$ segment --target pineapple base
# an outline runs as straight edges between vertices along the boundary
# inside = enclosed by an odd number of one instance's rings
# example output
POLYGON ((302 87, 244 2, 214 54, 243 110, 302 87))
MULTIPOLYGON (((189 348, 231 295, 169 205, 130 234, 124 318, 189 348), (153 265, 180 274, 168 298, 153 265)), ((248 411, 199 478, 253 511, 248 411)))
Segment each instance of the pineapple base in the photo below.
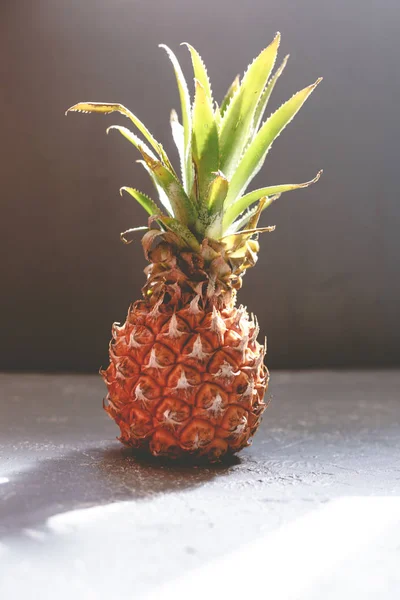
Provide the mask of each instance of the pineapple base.
POLYGON ((109 416, 117 423, 121 432, 119 439, 124 445, 148 452, 154 456, 163 456, 174 459, 185 456, 202 457, 212 462, 220 460, 223 456, 235 453, 248 446, 260 423, 261 416, 266 406, 263 399, 268 386, 269 373, 264 364, 265 348, 256 340, 259 329, 255 319, 251 319, 243 306, 237 308, 231 303, 221 309, 215 306, 203 308, 200 296, 195 296, 188 305, 179 309, 167 304, 154 304, 141 300, 131 305, 126 321, 122 326, 114 323, 110 348, 110 365, 101 373, 109 390, 103 406, 109 416))

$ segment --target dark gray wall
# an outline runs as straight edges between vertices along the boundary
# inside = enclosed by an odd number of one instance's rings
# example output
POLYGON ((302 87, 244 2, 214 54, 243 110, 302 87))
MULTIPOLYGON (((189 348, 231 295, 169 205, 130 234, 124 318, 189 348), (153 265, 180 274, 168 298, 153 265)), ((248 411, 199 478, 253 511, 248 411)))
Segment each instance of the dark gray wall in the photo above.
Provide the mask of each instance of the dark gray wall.
POLYGON ((127 247, 119 243, 119 231, 144 222, 144 212, 132 202, 118 197, 120 185, 133 185, 150 192, 151 188, 128 143, 116 135, 105 136, 105 127, 124 118, 72 115, 64 118, 65 109, 79 100, 120 101, 135 110, 174 156, 168 124, 170 108, 179 104, 169 59, 156 45, 163 41, 175 49, 189 74, 188 52, 178 44, 187 40, 197 47, 208 65, 216 97, 220 97, 232 79, 271 40, 276 30, 283 32, 281 54, 291 52, 291 60, 275 92, 273 107, 322 74, 325 80, 277 143, 255 185, 307 180, 323 166, 325 173, 318 186, 284 196, 265 216, 264 224, 277 224, 277 231, 263 238, 259 265, 247 274, 240 300, 259 316, 262 331, 268 334, 270 367, 301 367, 391 365, 400 364, 398 307, 400 303, 399 262, 400 202, 398 198, 400 6, 398 0, 255 0, 251 1, 127 0, 2 0, 0 8, 0 174, 2 205, 0 226, 1 262, 1 369, 95 370, 105 359, 111 321, 123 319, 129 302, 139 296, 145 263, 139 245, 127 247))

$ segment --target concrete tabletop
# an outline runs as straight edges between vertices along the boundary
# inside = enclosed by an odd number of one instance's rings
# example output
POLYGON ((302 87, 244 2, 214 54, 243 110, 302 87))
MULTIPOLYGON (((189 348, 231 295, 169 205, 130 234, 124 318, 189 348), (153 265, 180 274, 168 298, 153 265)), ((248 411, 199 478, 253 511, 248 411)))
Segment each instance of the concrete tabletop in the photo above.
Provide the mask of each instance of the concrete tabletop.
POLYGON ((104 599, 169 598, 250 598, 254 594, 275 600, 396 599, 400 598, 400 371, 364 372, 272 372, 270 391, 273 399, 252 446, 226 465, 195 467, 140 460, 116 441, 117 428, 101 409, 104 387, 98 376, 60 375, 0 375, 0 598, 4 600, 24 598, 100 600, 104 599))

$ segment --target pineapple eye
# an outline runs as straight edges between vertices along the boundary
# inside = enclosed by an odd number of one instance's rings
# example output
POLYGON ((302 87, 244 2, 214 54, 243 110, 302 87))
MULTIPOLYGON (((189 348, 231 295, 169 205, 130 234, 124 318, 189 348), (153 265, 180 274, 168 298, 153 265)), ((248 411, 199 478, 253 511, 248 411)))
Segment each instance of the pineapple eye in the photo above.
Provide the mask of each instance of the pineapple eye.
POLYGON ((241 394, 243 394, 245 391, 247 387, 248 386, 244 383, 240 383, 236 388, 236 393, 241 394))

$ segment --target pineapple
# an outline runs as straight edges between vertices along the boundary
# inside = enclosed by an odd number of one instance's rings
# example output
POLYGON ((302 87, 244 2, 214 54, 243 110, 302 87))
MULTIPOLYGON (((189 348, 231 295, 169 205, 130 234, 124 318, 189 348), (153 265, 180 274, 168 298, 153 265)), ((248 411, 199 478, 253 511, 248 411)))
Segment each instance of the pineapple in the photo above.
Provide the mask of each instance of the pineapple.
POLYGON ((205 65, 197 51, 187 43, 194 70, 194 98, 192 103, 184 76, 174 53, 163 44, 174 68, 181 103, 182 123, 174 110, 171 114, 172 135, 180 156, 181 179, 177 174, 163 147, 137 117, 120 104, 85 102, 74 105, 69 111, 109 114, 117 111, 128 118, 143 137, 117 124, 108 128, 123 135, 141 154, 140 162, 152 179, 159 202, 134 188, 122 187, 120 191, 133 197, 149 213, 148 224, 121 233, 122 241, 130 243, 136 231, 145 231, 142 241, 145 256, 148 261, 142 299, 131 304, 125 323, 113 325, 109 351, 110 365, 101 373, 109 390, 103 407, 120 428, 120 441, 127 446, 148 451, 153 455, 175 458, 185 455, 200 456, 216 461, 249 445, 266 406, 263 399, 268 385, 269 374, 264 361, 267 346, 256 341, 259 331, 256 318, 249 315, 245 307, 236 305, 236 295, 242 284, 242 276, 257 260, 259 234, 275 228, 258 226, 261 213, 284 192, 306 187, 317 181, 321 172, 307 183, 276 185, 246 192, 247 187, 261 168, 272 143, 299 110, 321 79, 297 93, 263 122, 263 117, 272 91, 286 64, 287 56, 272 75, 280 41, 280 34, 261 52, 248 67, 241 81, 236 77, 220 105, 214 100, 205 65))

